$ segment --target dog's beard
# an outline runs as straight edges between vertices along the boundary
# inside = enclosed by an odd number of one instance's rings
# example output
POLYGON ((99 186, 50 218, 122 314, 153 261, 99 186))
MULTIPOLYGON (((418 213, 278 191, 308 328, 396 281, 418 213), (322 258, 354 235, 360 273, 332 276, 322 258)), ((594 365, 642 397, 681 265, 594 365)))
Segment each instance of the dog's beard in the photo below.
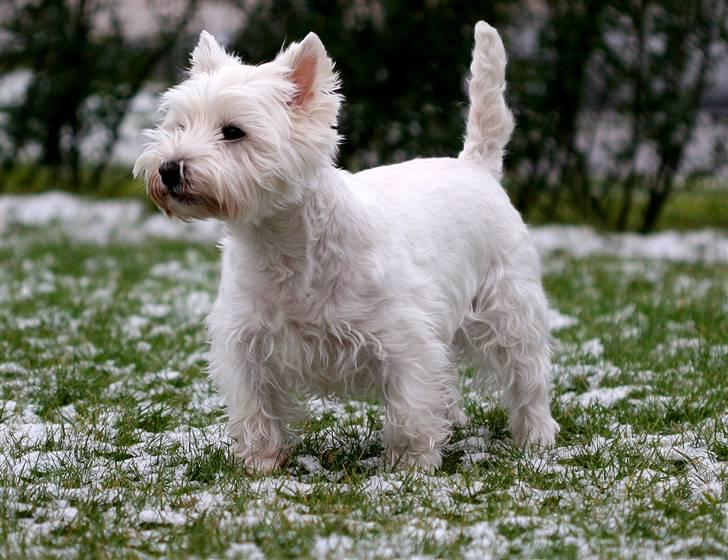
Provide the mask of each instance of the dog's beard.
POLYGON ((163 184, 159 175, 155 173, 149 179, 147 189, 148 195, 158 208, 168 216, 186 220, 213 218, 230 218, 232 213, 228 203, 209 194, 209 190, 199 188, 192 178, 187 174, 179 186, 171 190, 163 184))

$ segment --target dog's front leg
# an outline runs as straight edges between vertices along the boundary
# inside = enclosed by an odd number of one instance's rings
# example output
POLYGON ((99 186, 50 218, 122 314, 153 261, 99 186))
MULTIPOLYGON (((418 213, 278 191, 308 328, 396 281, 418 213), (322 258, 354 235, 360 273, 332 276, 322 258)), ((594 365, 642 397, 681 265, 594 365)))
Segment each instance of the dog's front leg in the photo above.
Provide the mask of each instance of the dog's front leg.
POLYGON ((235 452, 249 470, 269 473, 278 468, 286 461, 290 447, 290 442, 281 409, 290 407, 290 402, 287 395, 280 395, 266 388, 264 384, 255 380, 257 376, 248 371, 243 373, 238 382, 226 388, 226 401, 228 416, 228 427, 231 437, 236 441, 235 452))
POLYGON ((290 446, 289 432, 286 427, 288 421, 298 409, 289 394, 275 383, 275 377, 263 366, 245 360, 242 345, 236 342, 231 342, 229 337, 213 335, 211 347, 210 374, 222 394, 228 417, 228 430, 231 437, 236 441, 235 452, 249 470, 269 473, 281 466, 287 457, 290 446))

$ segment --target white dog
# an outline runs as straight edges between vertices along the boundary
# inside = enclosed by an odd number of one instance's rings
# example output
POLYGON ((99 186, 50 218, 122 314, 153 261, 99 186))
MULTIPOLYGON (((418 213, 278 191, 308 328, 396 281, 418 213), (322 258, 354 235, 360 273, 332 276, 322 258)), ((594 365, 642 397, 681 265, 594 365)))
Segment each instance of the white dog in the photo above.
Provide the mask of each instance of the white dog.
POLYGON ((434 469, 441 464, 441 447, 455 425, 468 421, 459 405, 457 366, 464 359, 497 382, 510 415, 512 434, 519 443, 552 444, 558 429, 549 408, 550 365, 547 302, 541 285, 539 260, 524 223, 500 185, 503 154, 514 124, 504 99, 506 54, 498 33, 483 21, 477 24, 469 87, 470 105, 464 148, 458 158, 419 159, 351 174, 334 166, 337 147, 338 77, 320 39, 312 33, 268 63, 250 67, 226 52, 204 30, 192 54, 189 78, 163 95, 163 118, 133 170, 145 180, 150 197, 166 214, 183 219, 221 218, 226 224, 219 295, 207 323, 211 340, 210 371, 224 398, 237 453, 249 468, 270 472, 281 464, 291 443, 291 423, 300 417, 300 398, 312 395, 378 396, 387 410, 383 436, 388 462, 434 469))

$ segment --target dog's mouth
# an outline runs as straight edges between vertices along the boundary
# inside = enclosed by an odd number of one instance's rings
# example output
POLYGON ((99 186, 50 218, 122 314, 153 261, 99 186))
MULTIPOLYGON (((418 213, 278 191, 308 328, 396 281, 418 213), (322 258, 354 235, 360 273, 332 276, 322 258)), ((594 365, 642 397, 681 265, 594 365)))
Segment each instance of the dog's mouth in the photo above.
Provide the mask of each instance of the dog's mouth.
POLYGON ((154 174, 149 177, 147 187, 147 194, 152 201, 165 215, 170 216, 173 214, 171 206, 172 202, 177 200, 176 196, 184 196, 181 189, 177 188, 177 193, 174 197, 168 188, 162 183, 161 178, 158 174, 154 174))
POLYGON ((186 180, 179 185, 172 188, 169 188, 163 184, 161 178, 158 174, 154 174, 149 180, 147 192, 150 198, 165 214, 172 215, 172 210, 171 206, 172 202, 187 206, 191 206, 198 205, 202 202, 200 197, 190 192, 186 180))
POLYGON ((202 203, 202 201, 200 197, 196 195, 192 194, 185 190, 185 185, 183 184, 173 189, 169 189, 168 192, 169 196, 176 202, 181 204, 190 205, 198 205, 202 203))
POLYGON ((179 185, 173 188, 169 188, 163 184, 161 178, 158 174, 154 174, 149 180, 147 189, 149 197, 162 212, 169 217, 174 216, 183 220, 198 219, 203 219, 211 217, 224 217, 228 215, 225 207, 212 197, 207 195, 204 191, 196 191, 187 178, 179 185))

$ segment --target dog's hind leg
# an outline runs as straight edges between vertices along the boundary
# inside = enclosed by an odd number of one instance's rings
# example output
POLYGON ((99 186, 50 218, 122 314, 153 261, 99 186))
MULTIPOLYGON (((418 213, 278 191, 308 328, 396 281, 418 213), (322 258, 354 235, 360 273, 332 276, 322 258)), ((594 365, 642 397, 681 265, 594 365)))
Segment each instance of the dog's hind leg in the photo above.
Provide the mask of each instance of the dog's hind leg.
POLYGON ((496 385, 503 390, 503 403, 508 409, 512 434, 517 442, 549 446, 553 444, 559 427, 551 416, 549 400, 551 365, 547 315, 548 305, 541 285, 538 258, 533 247, 520 248, 516 255, 512 255, 508 264, 500 264, 490 271, 473 303, 472 310, 466 316, 462 328, 468 352, 482 372, 489 370, 495 377, 496 385))
POLYGON ((457 405, 451 384, 452 364, 444 345, 426 335, 418 337, 417 328, 413 328, 406 334, 400 330, 397 337, 396 349, 388 349, 384 374, 383 396, 386 412, 386 419, 382 437, 386 448, 386 455, 390 465, 415 466, 432 472, 441 465, 441 447, 450 435, 453 423, 448 417, 457 405))

